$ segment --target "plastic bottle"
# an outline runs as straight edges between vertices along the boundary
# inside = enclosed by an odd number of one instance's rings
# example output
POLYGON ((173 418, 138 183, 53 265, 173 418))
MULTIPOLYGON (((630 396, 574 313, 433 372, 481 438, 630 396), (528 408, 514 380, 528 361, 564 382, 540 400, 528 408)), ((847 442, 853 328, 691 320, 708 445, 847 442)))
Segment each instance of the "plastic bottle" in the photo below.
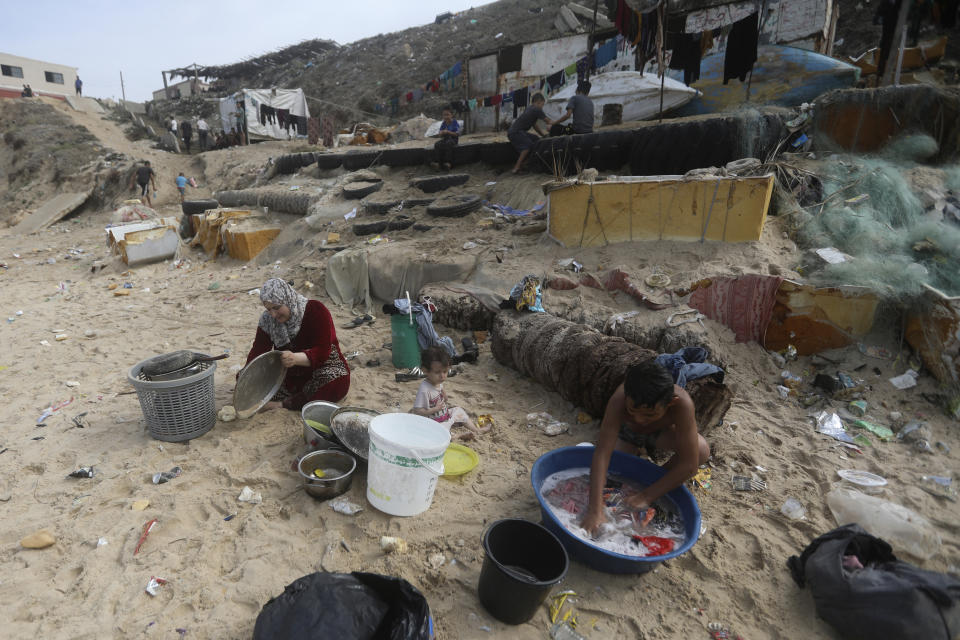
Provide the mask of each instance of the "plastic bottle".
POLYGON ((838 525, 856 523, 872 534, 885 540, 893 547, 894 553, 904 553, 923 560, 929 559, 939 551, 941 546, 941 539, 932 523, 917 513, 903 506, 844 487, 838 487, 829 492, 826 497, 827 503, 838 525))

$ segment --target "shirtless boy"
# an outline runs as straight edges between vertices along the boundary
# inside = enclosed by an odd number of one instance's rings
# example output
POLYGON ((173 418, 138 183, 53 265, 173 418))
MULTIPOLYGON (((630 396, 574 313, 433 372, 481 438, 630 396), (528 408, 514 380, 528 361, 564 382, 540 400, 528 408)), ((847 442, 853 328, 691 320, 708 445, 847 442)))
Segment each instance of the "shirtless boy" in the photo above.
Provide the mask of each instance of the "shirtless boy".
POLYGON ((662 496, 681 485, 696 474, 699 465, 705 463, 710 455, 708 443, 698 433, 693 403, 686 391, 673 383, 672 374, 652 360, 630 367, 623 382, 614 392, 607 404, 593 456, 591 470, 589 504, 581 526, 588 531, 595 534, 606 520, 602 495, 611 456, 614 449, 636 455, 642 447, 650 457, 657 448, 675 453, 662 467, 668 472, 660 479, 629 499, 629 506, 638 510, 646 509, 662 496))

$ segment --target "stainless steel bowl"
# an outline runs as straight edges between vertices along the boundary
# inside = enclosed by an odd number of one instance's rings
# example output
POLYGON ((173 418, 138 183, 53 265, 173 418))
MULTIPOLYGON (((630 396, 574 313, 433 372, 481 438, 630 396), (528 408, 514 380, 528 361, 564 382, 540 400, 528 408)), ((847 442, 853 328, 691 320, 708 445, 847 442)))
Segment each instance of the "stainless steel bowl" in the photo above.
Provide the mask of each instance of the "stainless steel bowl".
POLYGON ((301 416, 303 423, 303 435, 305 443, 320 449, 325 449, 337 442, 332 430, 327 433, 322 432, 307 424, 307 420, 316 421, 329 427, 333 413, 340 408, 337 404, 324 401, 313 401, 304 405, 301 411, 301 416))
POLYGON ((335 497, 347 491, 351 485, 353 473, 356 468, 356 461, 354 457, 346 453, 332 450, 322 450, 310 453, 304 456, 298 464, 298 471, 304 483, 304 489, 312 497, 323 500, 335 497), (327 472, 326 477, 318 478, 313 473, 315 469, 321 469, 327 472))

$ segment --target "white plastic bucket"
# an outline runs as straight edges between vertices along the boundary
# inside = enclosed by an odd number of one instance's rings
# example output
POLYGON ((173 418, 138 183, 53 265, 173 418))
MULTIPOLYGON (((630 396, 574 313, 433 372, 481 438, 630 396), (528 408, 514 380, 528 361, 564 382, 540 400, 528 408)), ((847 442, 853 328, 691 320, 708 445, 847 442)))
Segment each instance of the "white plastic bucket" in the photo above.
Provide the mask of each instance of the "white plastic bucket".
POLYGON ((439 476, 443 474, 443 456, 450 443, 450 433, 433 419, 406 413, 390 413, 374 417, 369 426, 370 443, 368 456, 367 499, 377 509, 391 515, 400 516, 413 516, 426 511, 430 506, 439 476))

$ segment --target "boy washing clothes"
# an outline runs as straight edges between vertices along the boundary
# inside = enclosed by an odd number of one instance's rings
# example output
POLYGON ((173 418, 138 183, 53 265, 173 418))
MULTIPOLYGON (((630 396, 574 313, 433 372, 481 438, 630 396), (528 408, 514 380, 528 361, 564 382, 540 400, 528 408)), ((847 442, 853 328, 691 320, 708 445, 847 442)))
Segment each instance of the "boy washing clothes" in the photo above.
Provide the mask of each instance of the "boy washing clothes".
POLYGON ((457 146, 460 134, 459 122, 455 119, 452 108, 448 106, 443 108, 442 113, 442 121, 439 133, 440 139, 434 144, 438 167, 445 170, 451 170, 453 163, 453 158, 454 148, 457 146))
POLYGON ((580 526, 595 535, 606 521, 603 496, 611 454, 615 449, 636 455, 642 447, 651 458, 656 450, 673 451, 674 455, 663 465, 666 475, 626 500, 628 506, 639 511, 646 509, 662 496, 681 485, 696 474, 699 466, 709 460, 710 452, 708 444, 698 432, 692 400, 684 389, 676 385, 670 372, 653 360, 633 366, 628 370, 623 384, 617 387, 607 404, 591 464, 588 508, 580 526))
POLYGON ((536 135, 529 133, 530 127, 534 128, 541 137, 546 137, 545 132, 540 128, 539 121, 544 120, 549 127, 555 123, 544 114, 543 107, 546 101, 542 93, 535 93, 531 99, 531 104, 511 125, 508 131, 508 139, 519 154, 517 161, 511 172, 515 174, 520 172, 533 146, 539 139, 536 135))

